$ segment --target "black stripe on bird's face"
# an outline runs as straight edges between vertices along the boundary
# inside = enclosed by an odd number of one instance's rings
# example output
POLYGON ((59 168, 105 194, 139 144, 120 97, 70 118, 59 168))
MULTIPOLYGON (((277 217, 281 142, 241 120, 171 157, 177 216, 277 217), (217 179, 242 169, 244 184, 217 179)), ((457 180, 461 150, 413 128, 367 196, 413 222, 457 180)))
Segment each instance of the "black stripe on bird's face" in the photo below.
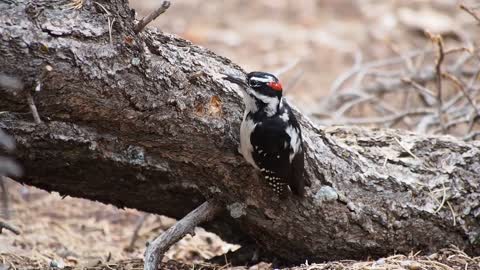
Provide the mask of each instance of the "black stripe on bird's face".
POLYGON ((256 72, 251 72, 247 74, 247 82, 250 87, 259 94, 264 95, 271 97, 276 97, 280 98, 282 96, 282 92, 283 88, 277 77, 270 73, 262 72, 254 71, 256 72))

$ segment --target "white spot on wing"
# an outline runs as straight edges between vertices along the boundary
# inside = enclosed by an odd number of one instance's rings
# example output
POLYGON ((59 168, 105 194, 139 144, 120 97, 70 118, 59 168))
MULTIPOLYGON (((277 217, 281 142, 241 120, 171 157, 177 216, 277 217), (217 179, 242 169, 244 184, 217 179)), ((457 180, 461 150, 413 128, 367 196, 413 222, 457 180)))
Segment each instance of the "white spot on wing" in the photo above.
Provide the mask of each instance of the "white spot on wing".
POLYGON ((284 113, 280 115, 280 117, 284 122, 288 122, 289 120, 288 112, 286 110, 284 113))
POLYGON ((292 149, 290 153, 289 158, 289 159, 291 163, 293 159, 296 153, 297 154, 299 152, 300 146, 300 136, 298 130, 292 127, 293 126, 289 126, 286 128, 286 132, 290 137, 290 145, 292 149))

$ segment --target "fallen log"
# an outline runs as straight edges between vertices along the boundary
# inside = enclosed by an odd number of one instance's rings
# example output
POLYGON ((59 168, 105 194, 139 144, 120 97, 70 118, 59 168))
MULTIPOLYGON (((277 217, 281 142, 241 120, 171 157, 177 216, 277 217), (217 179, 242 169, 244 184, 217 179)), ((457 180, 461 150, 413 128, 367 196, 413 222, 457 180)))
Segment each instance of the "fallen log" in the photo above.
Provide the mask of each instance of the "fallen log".
POLYGON ((467 143, 450 136, 425 136, 398 130, 349 127, 317 127, 298 112, 305 139, 307 176, 312 184, 303 200, 293 196, 285 201, 278 200, 237 152, 238 140, 243 104, 235 86, 218 78, 220 73, 243 74, 242 69, 227 59, 175 36, 154 30, 136 33, 133 13, 125 0, 87 1, 78 9, 67 8, 55 0, 0 2, 0 72, 23 81, 23 89, 0 88, 0 128, 16 138, 17 156, 26 173, 17 181, 66 194, 113 204, 120 207, 131 207, 180 219, 208 199, 216 199, 227 211, 206 225, 226 240, 239 243, 254 243, 263 250, 288 262, 295 262, 361 258, 415 250, 432 251, 452 244, 472 254, 480 254, 480 142, 467 143), (34 121, 27 99, 30 93, 42 121, 34 121))

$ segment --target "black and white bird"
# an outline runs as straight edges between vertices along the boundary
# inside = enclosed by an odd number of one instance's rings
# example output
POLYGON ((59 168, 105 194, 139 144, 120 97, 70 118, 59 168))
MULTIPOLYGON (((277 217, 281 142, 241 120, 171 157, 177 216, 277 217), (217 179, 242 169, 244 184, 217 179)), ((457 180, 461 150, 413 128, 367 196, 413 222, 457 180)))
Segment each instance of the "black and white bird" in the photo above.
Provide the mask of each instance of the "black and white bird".
POLYGON ((249 163, 261 171, 268 184, 280 197, 285 198, 289 193, 289 189, 295 194, 302 197, 305 191, 304 164, 304 154, 300 127, 290 107, 282 96, 282 85, 274 75, 263 72, 251 72, 244 78, 240 78, 230 75, 225 75, 224 79, 239 85, 243 91, 245 107, 245 111, 240 131, 240 152, 249 163))

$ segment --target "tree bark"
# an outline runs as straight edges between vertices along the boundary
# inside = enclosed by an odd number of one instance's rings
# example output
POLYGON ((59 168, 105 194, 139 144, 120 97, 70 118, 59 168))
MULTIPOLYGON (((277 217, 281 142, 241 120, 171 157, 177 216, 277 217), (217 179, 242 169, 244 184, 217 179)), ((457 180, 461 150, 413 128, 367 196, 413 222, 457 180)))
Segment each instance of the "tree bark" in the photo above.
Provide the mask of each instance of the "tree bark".
POLYGON ((289 262, 296 262, 381 256, 394 252, 431 251, 452 244, 474 254, 480 254, 480 142, 466 143, 450 136, 425 136, 397 130, 348 127, 317 127, 298 113, 305 140, 307 176, 312 183, 304 199, 291 197, 285 201, 278 200, 237 152, 239 129, 243 105, 235 87, 219 78, 220 73, 242 74, 242 70, 229 60, 175 36, 154 30, 135 34, 134 16, 126 0, 86 1, 81 9, 70 9, 65 1, 19 1, 0 1, 0 72, 22 79, 25 91, 41 88, 33 97, 43 123, 36 124, 30 113, 24 93, 0 87, 0 127, 16 138, 18 158, 25 170, 25 176, 17 181, 66 194, 180 218, 211 197, 225 205, 226 214, 208 224, 227 241, 253 241, 263 249, 289 262), (110 32, 107 23, 114 21, 110 32))

